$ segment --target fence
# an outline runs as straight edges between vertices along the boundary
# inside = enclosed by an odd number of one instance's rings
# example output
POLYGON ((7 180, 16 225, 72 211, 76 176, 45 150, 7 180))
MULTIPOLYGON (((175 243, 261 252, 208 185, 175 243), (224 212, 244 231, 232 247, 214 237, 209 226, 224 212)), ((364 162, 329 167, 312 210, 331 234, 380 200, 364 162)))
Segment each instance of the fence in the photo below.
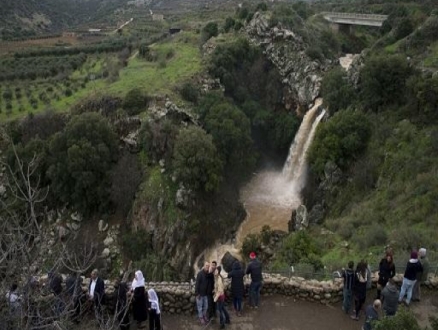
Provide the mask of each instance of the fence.
MULTIPOLYGON (((313 265, 309 264, 300 264, 296 265, 293 265, 288 268, 284 269, 277 270, 267 269, 265 272, 269 274, 275 274, 290 278, 293 277, 301 277, 306 279, 325 280, 329 280, 337 277, 337 272, 341 272, 341 270, 336 270, 324 268, 323 270, 319 271, 315 271, 313 265)), ((405 262, 400 261, 395 263, 396 274, 403 274, 405 270, 407 261, 405 262)), ((438 263, 434 262, 430 262, 429 274, 436 276, 438 275, 438 263)), ((379 268, 379 264, 375 265, 370 265, 370 272, 376 272, 379 268)))

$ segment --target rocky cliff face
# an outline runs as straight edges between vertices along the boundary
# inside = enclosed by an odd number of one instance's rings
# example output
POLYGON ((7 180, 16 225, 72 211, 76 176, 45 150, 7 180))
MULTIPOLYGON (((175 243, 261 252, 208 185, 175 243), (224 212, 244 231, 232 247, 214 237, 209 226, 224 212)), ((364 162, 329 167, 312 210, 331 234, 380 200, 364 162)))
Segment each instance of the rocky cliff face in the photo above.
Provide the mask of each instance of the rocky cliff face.
POLYGON ((288 86, 291 93, 300 106, 307 109, 307 106, 319 95, 323 73, 334 63, 330 59, 317 60, 313 60, 306 54, 306 50, 309 46, 300 35, 279 25, 274 27, 269 27, 269 13, 263 13, 257 12, 251 21, 246 25, 245 30, 251 42, 263 48, 265 53, 268 58, 277 68, 283 78, 283 83, 288 86))

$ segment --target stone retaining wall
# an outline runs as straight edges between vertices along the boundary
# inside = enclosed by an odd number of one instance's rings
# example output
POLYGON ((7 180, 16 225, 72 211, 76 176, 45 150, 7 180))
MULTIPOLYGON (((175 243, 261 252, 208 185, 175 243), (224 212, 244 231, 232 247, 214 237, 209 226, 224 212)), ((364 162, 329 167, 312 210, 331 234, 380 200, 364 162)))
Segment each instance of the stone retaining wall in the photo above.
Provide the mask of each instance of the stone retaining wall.
MULTIPOLYGON (((289 296, 299 299, 324 304, 333 304, 342 300, 342 295, 343 283, 342 279, 336 279, 324 281, 309 280, 299 277, 293 277, 289 278, 280 275, 264 274, 264 281, 261 295, 271 295, 275 294, 289 296)), ((147 288, 153 287, 159 295, 161 307, 164 313, 175 314, 184 314, 189 315, 195 313, 194 283, 184 282, 149 282, 145 284, 147 288)), ((115 297, 114 283, 108 280, 105 283, 106 287, 107 305, 113 305, 115 297)), ((434 290, 438 290, 438 276, 430 276, 428 280, 424 285, 428 288, 434 290)), ((231 299, 230 286, 230 280, 226 279, 225 282, 227 299, 231 299)), ((394 278, 397 284, 400 286, 404 275, 398 273, 394 278)), ((376 272, 372 276, 373 287, 375 288, 378 276, 376 272)), ((84 279, 83 286, 83 290, 86 291, 89 283, 89 279, 84 279)), ((246 294, 248 292, 250 280, 245 277, 246 294)))

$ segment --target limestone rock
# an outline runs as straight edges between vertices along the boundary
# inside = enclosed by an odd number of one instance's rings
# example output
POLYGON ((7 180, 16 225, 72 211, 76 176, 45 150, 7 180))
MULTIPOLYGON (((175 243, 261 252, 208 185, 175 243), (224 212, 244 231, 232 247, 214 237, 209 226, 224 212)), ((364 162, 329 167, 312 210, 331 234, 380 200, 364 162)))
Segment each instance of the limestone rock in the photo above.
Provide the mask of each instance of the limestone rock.
POLYGON ((99 219, 98 228, 99 232, 103 232, 107 230, 109 225, 108 224, 104 222, 105 221, 101 219, 100 221, 99 219))
POLYGON ((230 252, 226 252, 223 257, 222 256, 221 263, 223 268, 227 273, 231 271, 232 269, 232 264, 233 266, 234 262, 239 261, 238 259, 233 256, 230 252))
POLYGON ((72 212, 71 216, 70 216, 73 221, 80 222, 83 220, 81 215, 77 212, 73 213, 72 212))
POLYGON ((107 247, 113 244, 114 243, 114 239, 110 236, 109 236, 104 240, 103 244, 107 247))
POLYGON ((101 257, 104 258, 105 258, 109 257, 110 253, 110 249, 109 248, 105 248, 102 252, 101 257))

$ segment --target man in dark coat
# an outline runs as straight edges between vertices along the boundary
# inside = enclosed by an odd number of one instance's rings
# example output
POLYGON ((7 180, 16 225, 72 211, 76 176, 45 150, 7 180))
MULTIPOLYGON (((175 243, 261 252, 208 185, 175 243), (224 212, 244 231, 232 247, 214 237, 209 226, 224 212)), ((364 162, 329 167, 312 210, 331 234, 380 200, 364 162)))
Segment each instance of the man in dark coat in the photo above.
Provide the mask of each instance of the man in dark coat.
POLYGON ((130 328, 129 310, 128 295, 129 290, 127 283, 122 281, 120 278, 115 284, 115 288, 117 293, 117 297, 116 302, 115 311, 119 324, 120 330, 129 330, 130 328))
POLYGON ((207 275, 208 285, 207 290, 208 306, 208 310, 207 314, 209 319, 213 319, 216 315, 216 303, 215 303, 213 298, 214 294, 213 293, 215 285, 214 273, 217 267, 217 263, 216 261, 212 261, 210 265, 209 272, 207 275))
POLYGON ((94 269, 91 274, 90 285, 89 283, 88 292, 88 299, 92 301, 93 301, 97 318, 98 318, 99 323, 101 320, 101 307, 103 303, 105 291, 104 281, 99 277, 98 276, 98 270, 94 269))
POLYGON ((251 260, 246 270, 246 274, 251 276, 250 293, 250 306, 257 308, 259 307, 260 293, 262 286, 263 277, 262 276, 262 265, 260 261, 256 257, 255 252, 250 252, 250 258, 251 260))
POLYGON ((63 290, 62 285, 63 280, 61 275, 55 271, 53 270, 48 273, 49 285, 50 290, 53 294, 55 298, 55 307, 56 315, 59 317, 62 313, 63 312, 65 307, 64 302, 61 295, 63 290))
POLYGON ((66 289, 70 302, 72 308, 73 306, 73 316, 72 318, 75 323, 79 323, 80 307, 80 300, 82 296, 82 280, 81 276, 79 276, 74 271, 66 280, 66 289))
POLYGON ((199 271, 196 278, 195 291, 197 309, 198 313, 198 317, 201 325, 205 325, 209 321, 207 316, 208 304, 208 296, 209 282, 208 278, 210 265, 209 262, 205 262, 203 269, 199 271))
POLYGON ((233 296, 233 305, 237 316, 241 316, 242 304, 243 297, 244 293, 244 281, 243 279, 245 274, 243 270, 239 261, 235 261, 232 266, 232 271, 228 274, 228 278, 231 278, 231 292, 233 296))

